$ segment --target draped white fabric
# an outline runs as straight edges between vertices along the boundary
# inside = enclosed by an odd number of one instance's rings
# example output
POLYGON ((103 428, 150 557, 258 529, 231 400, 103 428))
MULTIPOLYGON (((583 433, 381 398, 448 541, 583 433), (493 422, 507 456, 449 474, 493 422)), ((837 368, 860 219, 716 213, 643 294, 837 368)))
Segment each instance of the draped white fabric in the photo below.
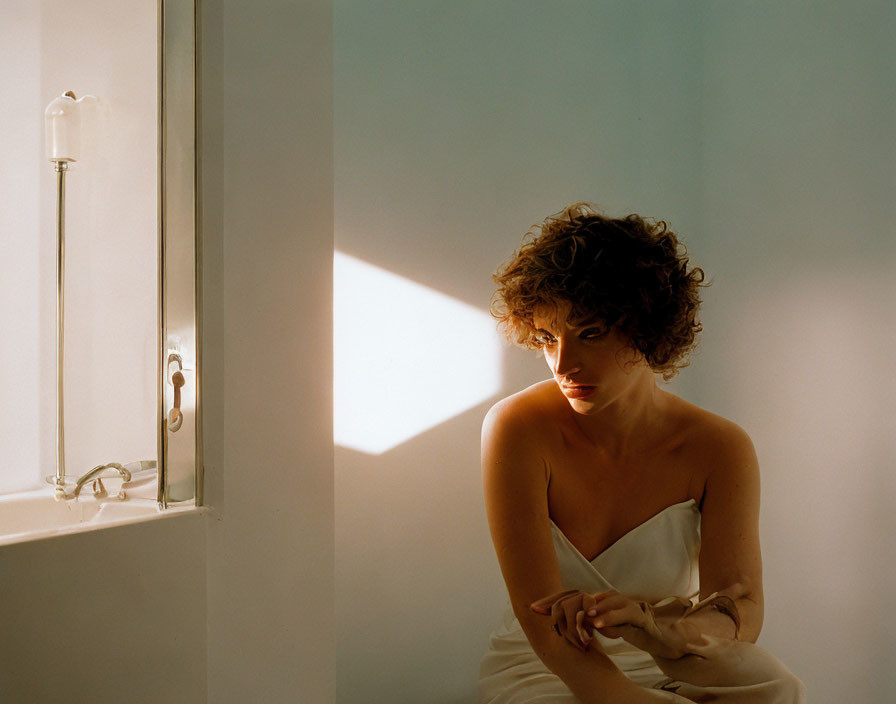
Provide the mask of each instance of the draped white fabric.
MULTIPOLYGON (((693 499, 670 506, 626 534, 589 562, 552 521, 552 538, 565 587, 596 593, 612 589, 653 603, 673 594, 695 600, 699 592, 700 511, 693 499)), ((702 701, 765 704, 792 704, 806 700, 802 685, 777 659, 754 644, 711 638, 702 658, 687 657, 662 671, 652 657, 621 639, 608 639, 595 632, 596 641, 630 680, 651 691, 657 701, 675 702, 702 701)), ((577 704, 577 700, 560 678, 547 669, 532 649, 509 603, 502 619, 491 636, 488 650, 481 662, 477 704, 577 704)))

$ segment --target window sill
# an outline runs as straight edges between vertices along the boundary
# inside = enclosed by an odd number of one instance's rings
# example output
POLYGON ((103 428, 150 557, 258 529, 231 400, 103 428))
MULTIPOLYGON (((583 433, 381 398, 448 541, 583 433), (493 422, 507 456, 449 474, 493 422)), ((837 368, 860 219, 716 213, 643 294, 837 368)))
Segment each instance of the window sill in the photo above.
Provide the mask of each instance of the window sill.
POLYGON ((161 510, 154 499, 136 497, 120 500, 112 496, 99 500, 88 494, 76 499, 61 501, 55 499, 52 486, 35 490, 0 496, 0 546, 104 529, 111 527, 139 523, 188 514, 203 514, 208 510, 204 507, 197 507, 192 500, 161 510))

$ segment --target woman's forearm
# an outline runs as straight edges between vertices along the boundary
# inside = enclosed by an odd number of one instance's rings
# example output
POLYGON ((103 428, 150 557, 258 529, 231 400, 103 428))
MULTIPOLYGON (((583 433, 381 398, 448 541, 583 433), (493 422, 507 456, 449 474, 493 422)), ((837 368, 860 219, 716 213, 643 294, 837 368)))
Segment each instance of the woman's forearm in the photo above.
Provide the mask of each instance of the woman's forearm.
POLYGON ((556 641, 550 641, 535 650, 546 666, 564 682, 578 699, 584 704, 649 704, 656 701, 656 697, 627 678, 597 644, 594 640, 585 652, 579 651, 563 639, 557 638, 556 641))
MULTIPOLYGON (((732 618, 723 612, 713 608, 705 608, 686 617, 686 621, 696 626, 700 633, 723 638, 733 639, 735 635, 735 624, 732 618)), ((737 640, 755 643, 761 629, 762 621, 762 610, 759 604, 747 597, 736 599, 735 603, 740 619, 740 627, 737 640)))
MULTIPOLYGON (((528 608, 520 608, 515 610, 521 626, 535 653, 550 671, 560 678, 582 704, 648 704, 658 701, 657 696, 634 683, 621 671, 603 650, 597 640, 593 640, 584 648, 576 646, 554 629, 552 620, 528 608)), ((669 702, 668 695, 664 700, 661 695, 659 701, 669 702)))

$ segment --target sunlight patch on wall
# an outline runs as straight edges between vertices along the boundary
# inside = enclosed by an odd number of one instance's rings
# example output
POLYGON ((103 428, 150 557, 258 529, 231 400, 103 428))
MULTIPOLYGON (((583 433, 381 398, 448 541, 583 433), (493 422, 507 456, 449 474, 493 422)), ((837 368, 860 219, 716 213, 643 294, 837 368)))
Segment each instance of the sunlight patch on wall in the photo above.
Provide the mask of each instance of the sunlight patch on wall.
POLYGON ((377 455, 478 404, 497 393, 501 382, 501 342, 490 314, 414 282, 336 251, 334 255, 334 440, 337 445, 377 455))

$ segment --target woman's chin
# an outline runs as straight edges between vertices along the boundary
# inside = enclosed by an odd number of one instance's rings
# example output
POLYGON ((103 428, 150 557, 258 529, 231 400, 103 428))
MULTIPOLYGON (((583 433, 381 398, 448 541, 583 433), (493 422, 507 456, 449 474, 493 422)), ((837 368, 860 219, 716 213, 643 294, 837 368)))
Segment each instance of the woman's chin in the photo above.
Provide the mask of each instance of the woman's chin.
POLYGON ((597 408, 593 398, 587 399, 567 399, 571 408, 576 412, 582 415, 589 415, 595 412, 597 408))

